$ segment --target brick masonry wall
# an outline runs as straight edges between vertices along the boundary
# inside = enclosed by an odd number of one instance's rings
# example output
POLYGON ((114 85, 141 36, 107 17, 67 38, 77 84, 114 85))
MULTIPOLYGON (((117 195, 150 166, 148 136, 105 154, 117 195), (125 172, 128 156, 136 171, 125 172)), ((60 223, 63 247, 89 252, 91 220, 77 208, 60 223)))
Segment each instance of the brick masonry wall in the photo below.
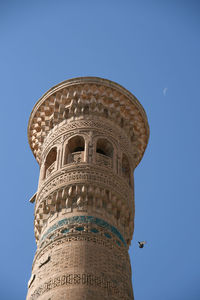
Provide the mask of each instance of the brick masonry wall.
POLYGON ((133 171, 141 159, 147 144, 149 132, 146 116, 142 107, 134 96, 118 85, 107 80, 86 77, 64 82, 47 92, 38 102, 34 108, 29 121, 28 133, 30 146, 40 166, 40 174, 35 204, 35 217, 34 226, 37 248, 33 264, 31 277, 28 286, 27 300, 79 300, 110 299, 133 300, 133 294, 131 278, 131 269, 128 250, 132 238, 134 227, 134 194, 133 171))

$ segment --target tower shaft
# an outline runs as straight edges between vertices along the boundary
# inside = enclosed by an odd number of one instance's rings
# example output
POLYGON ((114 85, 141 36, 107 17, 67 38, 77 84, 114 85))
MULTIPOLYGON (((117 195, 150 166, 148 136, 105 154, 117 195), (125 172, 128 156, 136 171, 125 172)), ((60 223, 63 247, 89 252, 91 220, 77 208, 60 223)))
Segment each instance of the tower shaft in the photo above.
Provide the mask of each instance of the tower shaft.
POLYGON ((53 88, 42 97, 35 106, 30 117, 28 132, 30 146, 40 166, 40 175, 35 204, 35 217, 34 226, 37 249, 33 263, 32 274, 29 284, 27 300, 81 300, 120 299, 133 300, 133 294, 131 276, 131 269, 128 250, 132 238, 134 227, 134 196, 133 171, 141 159, 147 144, 149 132, 147 120, 144 110, 135 97, 122 87, 110 81, 93 77, 86 77, 66 81, 53 88))

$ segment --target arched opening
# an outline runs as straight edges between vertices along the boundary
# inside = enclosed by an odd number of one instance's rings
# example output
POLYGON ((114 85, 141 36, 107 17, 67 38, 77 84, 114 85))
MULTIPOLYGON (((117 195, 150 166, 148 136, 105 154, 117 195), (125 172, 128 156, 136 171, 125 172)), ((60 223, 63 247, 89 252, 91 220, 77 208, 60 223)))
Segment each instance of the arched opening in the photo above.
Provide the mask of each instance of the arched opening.
POLYGON ((85 143, 84 138, 81 136, 76 136, 72 138, 68 141, 68 142, 66 146, 65 155, 65 164, 70 163, 75 163, 82 162, 84 161, 84 157, 85 143))
POLYGON ((111 143, 108 140, 104 139, 98 139, 96 146, 96 163, 100 165, 109 166, 107 167, 112 167, 113 163, 113 147, 111 143))
POLYGON ((51 149, 48 154, 45 161, 45 167, 44 178, 48 177, 54 170, 55 172, 55 166, 57 155, 57 148, 55 147, 51 149))
POLYGON ((127 156, 124 154, 123 153, 122 160, 122 175, 129 183, 130 185, 131 183, 131 176, 130 176, 131 174, 129 162, 127 156))

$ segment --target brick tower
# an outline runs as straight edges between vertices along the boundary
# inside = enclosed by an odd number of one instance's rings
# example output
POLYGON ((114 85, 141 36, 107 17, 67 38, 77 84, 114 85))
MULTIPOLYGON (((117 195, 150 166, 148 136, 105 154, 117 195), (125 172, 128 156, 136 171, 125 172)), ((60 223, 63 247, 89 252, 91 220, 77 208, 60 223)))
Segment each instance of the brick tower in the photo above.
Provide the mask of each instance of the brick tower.
POLYGON ((27 300, 133 300, 133 294, 131 276, 131 268, 128 251, 134 231, 134 195, 133 172, 143 156, 148 141, 149 129, 146 114, 138 100, 128 91, 121 86, 111 81, 94 77, 84 77, 64 81, 51 89, 38 100, 31 114, 28 127, 28 137, 30 146, 36 159, 40 166, 40 174, 37 192, 30 201, 35 203, 35 214, 34 227, 37 249, 33 263, 31 277, 28 284, 28 291, 27 300))

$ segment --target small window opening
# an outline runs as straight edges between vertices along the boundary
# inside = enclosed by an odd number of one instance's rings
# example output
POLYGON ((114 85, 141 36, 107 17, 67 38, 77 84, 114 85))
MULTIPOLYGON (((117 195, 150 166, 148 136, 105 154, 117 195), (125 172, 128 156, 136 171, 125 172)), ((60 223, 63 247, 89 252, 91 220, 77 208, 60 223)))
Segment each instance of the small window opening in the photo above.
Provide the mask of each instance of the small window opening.
POLYGON ((96 151, 97 153, 107 156, 111 158, 113 157, 113 148, 112 144, 105 139, 99 139, 97 142, 96 151))
POLYGON ((105 166, 111 168, 112 168, 113 164, 113 147, 111 143, 106 139, 100 139, 97 141, 96 148, 96 162, 98 165, 105 166))
POLYGON ((76 147, 73 151, 73 152, 77 152, 84 151, 84 147, 76 147))
POLYGON ((52 173, 55 169, 55 163, 57 156, 57 148, 55 147, 51 149, 46 158, 45 163, 45 174, 44 172, 45 176, 43 177, 46 177, 52 173))
POLYGON ((101 154, 106 155, 106 154, 102 149, 98 148, 96 151, 96 152, 101 154))
POLYGON ((85 142, 83 137, 79 136, 74 136, 76 137, 71 138, 68 142, 66 146, 65 157, 65 164, 67 163, 80 162, 83 160, 83 156, 82 153, 84 152, 85 148, 85 142), (81 152, 80 153, 80 154, 77 153, 81 152))

